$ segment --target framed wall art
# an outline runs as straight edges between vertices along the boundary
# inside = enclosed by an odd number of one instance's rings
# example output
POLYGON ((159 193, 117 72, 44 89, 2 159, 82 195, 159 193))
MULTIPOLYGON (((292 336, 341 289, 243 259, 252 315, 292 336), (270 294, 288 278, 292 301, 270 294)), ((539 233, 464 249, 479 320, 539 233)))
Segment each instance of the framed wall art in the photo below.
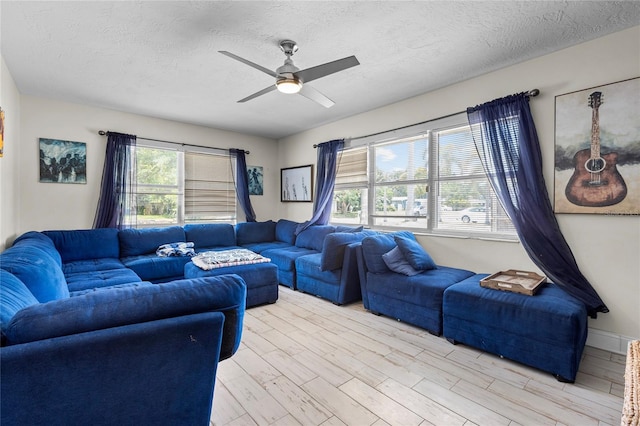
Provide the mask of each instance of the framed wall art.
POLYGON ((86 143, 53 139, 39 138, 39 181, 49 183, 53 182, 57 183, 86 184, 86 143))
POLYGON ((312 191, 313 183, 312 179, 313 165, 306 165, 304 166, 285 168, 281 169, 281 202, 312 202, 312 191))
POLYGON ((557 96, 555 100, 555 162, 554 209, 556 213, 590 213, 615 215, 640 214, 640 121, 637 116, 640 109, 640 77, 557 96))
POLYGON ((263 195, 263 166, 247 166, 248 182, 249 191, 249 195, 263 195))

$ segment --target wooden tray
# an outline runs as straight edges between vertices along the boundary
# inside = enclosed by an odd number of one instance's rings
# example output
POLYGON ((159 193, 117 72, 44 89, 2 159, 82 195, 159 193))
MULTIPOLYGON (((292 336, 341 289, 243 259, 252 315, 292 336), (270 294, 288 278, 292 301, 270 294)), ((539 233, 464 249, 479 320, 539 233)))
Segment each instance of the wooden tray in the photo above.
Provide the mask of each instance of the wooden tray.
POLYGON ((483 287, 505 291, 507 291, 529 295, 534 295, 536 292, 546 280, 546 276, 541 276, 533 272, 523 271, 510 269, 508 270, 495 273, 481 280, 479 284, 483 287))

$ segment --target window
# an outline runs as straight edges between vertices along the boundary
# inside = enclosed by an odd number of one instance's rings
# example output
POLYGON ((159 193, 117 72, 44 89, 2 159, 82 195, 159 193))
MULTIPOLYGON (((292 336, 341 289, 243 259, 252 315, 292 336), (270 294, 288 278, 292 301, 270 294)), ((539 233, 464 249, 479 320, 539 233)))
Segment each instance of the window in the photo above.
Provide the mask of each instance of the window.
POLYGON ((368 201, 367 194, 368 182, 367 151, 367 147, 362 147, 344 151, 340 154, 339 163, 337 168, 336 181, 334 189, 334 199, 332 215, 332 222, 349 225, 366 225, 368 222, 367 207, 368 201))
POLYGON ((142 145, 138 143, 136 150, 136 169, 137 179, 136 202, 136 222, 138 227, 217 221, 235 223, 236 195, 230 159, 229 155, 219 155, 211 153, 178 150, 164 145, 142 145))
POLYGON ((462 114, 445 120, 435 121, 411 128, 403 129, 402 134, 376 136, 387 140, 382 141, 370 140, 363 146, 345 149, 340 160, 334 197, 333 223, 356 224, 368 225, 375 228, 402 229, 438 234, 463 235, 515 238, 515 230, 494 194, 485 174, 474 144, 470 128, 466 123, 466 116, 462 114))

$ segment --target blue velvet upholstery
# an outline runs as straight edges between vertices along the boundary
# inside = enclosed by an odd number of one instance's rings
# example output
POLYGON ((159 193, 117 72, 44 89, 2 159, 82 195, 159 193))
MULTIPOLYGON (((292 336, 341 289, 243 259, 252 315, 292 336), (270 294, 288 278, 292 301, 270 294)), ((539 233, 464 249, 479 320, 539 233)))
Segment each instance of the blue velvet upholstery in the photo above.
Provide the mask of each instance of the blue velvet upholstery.
MULTIPOLYGON (((3 332, 0 359, 2 367, 0 421, 2 425, 46 424, 51 425, 86 424, 99 425, 122 424, 209 424, 217 363, 235 353, 240 342, 247 295, 245 282, 237 274, 182 280, 156 285, 139 281, 75 292, 69 297, 40 304, 18 277, 0 269, 0 318, 3 332)), ((1 254, 10 260, 14 251, 23 254, 30 248, 34 253, 49 257, 41 250, 23 243, 1 254)), ((127 269, 112 269, 101 272, 117 272, 127 269)), ((56 262, 51 259, 50 264, 60 270, 56 262)))
POLYGON ((369 235, 375 235, 375 233, 371 231, 364 231, 360 232, 338 232, 329 234, 325 236, 321 253, 322 253, 320 267, 322 271, 328 271, 342 268, 343 264, 345 248, 350 244, 357 242, 361 242, 363 238, 369 235))
POLYGON ((227 274, 235 274, 244 279, 247 287, 247 293, 246 306, 247 308, 268 303, 275 303, 278 298, 278 270, 277 266, 271 263, 262 263, 250 265, 241 265, 205 270, 201 269, 192 262, 185 264, 184 271, 185 278, 197 278, 222 275, 227 274))
POLYGON ((22 282, 13 275, 0 268, 0 327, 2 334, 2 344, 4 347, 5 339, 5 330, 13 316, 20 310, 39 303, 38 301, 22 282))
POLYGON ((293 246, 289 246, 291 247, 271 249, 263 251, 261 255, 270 259, 278 268, 278 275, 280 284, 287 286, 295 290, 296 286, 295 260, 299 257, 310 254, 314 254, 317 252, 311 249, 293 246))
POLYGON ((478 281, 487 274, 480 274, 469 278, 446 289, 443 302, 444 320, 443 334, 448 339, 475 347, 522 363, 552 373, 562 381, 574 382, 576 376, 587 336, 587 311, 584 304, 554 284, 548 282, 533 297, 512 292, 495 290, 481 287, 478 281))
POLYGON ((360 259, 359 265, 363 303, 365 308, 375 313, 382 314, 417 326, 425 329, 433 334, 440 335, 442 331, 442 302, 443 294, 446 288, 473 275, 472 271, 441 266, 437 268, 424 271, 416 275, 408 276, 391 271, 384 262, 382 256, 397 247, 394 237, 401 236, 412 240, 416 240, 410 232, 403 231, 392 234, 381 234, 365 237, 362 242, 360 250, 357 254, 360 259))
POLYGON ((439 268, 425 271, 411 277, 391 272, 376 274, 371 273, 367 274, 365 287, 368 294, 369 310, 418 326, 436 335, 440 335, 442 331, 442 302, 443 294, 446 288, 474 274, 473 272, 465 270, 440 266, 439 268))
POLYGON ((420 271, 438 268, 431 257, 415 239, 407 238, 395 235, 394 240, 404 257, 413 268, 420 271))
POLYGON ((331 225, 315 225, 307 228, 297 235, 295 246, 303 248, 307 248, 318 252, 322 251, 325 237, 335 231, 335 227, 331 225))
POLYGON ((154 254, 138 255, 120 258, 123 264, 134 272, 143 280, 148 280, 154 282, 163 282, 168 280, 180 278, 184 276, 184 266, 189 262, 191 258, 187 256, 182 256, 160 257, 154 254))
POLYGON ((101 258, 97 259, 92 259, 80 260, 68 262, 62 265, 62 270, 65 275, 82 273, 86 272, 101 271, 120 269, 126 269, 125 265, 117 258, 101 258))
POLYGON ((232 340, 223 342, 221 357, 226 358, 236 351, 240 342, 246 295, 246 283, 236 275, 223 275, 215 277, 180 280, 152 286, 114 288, 109 291, 97 291, 51 303, 42 303, 30 306, 17 312, 7 326, 5 334, 8 344, 23 343, 90 331, 214 310, 232 313, 232 317, 227 318, 225 329, 226 335, 232 340))
POLYGON ((287 243, 290 245, 295 245, 296 237, 295 230, 300 223, 284 219, 280 219, 276 224, 275 233, 276 240, 287 243))
POLYGON ((133 324, 6 347, 1 349, 2 379, 0 383, 0 423, 4 426, 40 425, 55 426, 80 425, 209 425, 215 379, 223 333, 224 315, 218 311, 190 315, 133 324))
POLYGON ((252 251, 256 253, 261 253, 267 250, 275 249, 280 248, 286 248, 293 247, 289 244, 281 241, 270 241, 272 242, 267 242, 247 243, 242 245, 242 247, 252 251))
POLYGON ((369 271, 373 273, 381 273, 390 271, 386 264, 382 258, 382 255, 388 252, 397 246, 393 236, 403 236, 409 238, 415 238, 412 233, 405 231, 400 231, 390 234, 378 234, 366 237, 362 240, 363 251, 362 251, 364 263, 369 271))
POLYGON ((394 272, 403 274, 409 276, 413 276, 418 274, 422 271, 414 269, 411 265, 406 259, 399 247, 395 247, 395 248, 388 252, 382 255, 383 260, 389 269, 394 272))
POLYGON ((259 222, 244 222, 236 224, 236 237, 237 245, 241 246, 245 246, 248 244, 257 243, 272 242, 276 239, 275 236, 276 223, 270 220, 271 221, 259 222))
POLYGON ((44 231, 44 234, 51 238, 61 256, 63 263, 79 260, 106 258, 116 258, 120 257, 120 253, 118 235, 118 230, 114 228, 101 228, 97 229, 93 229, 54 231, 44 231))
MULTIPOLYGON (((322 259, 325 252, 300 257, 295 261, 296 269, 296 283, 297 289, 329 300, 338 305, 354 302, 361 299, 361 293, 356 254, 356 247, 360 245, 360 241, 349 244, 341 245, 342 259, 340 267, 332 270, 322 270, 322 259)), ((324 248, 327 249, 326 239, 324 248)), ((327 238, 335 235, 331 233, 327 238)))
POLYGON ((236 245, 236 240, 234 228, 231 224, 184 224, 185 242, 194 242, 194 247, 197 252, 218 247, 228 247, 236 245))
POLYGON ((77 273, 66 274, 65 277, 69 291, 72 292, 95 288, 110 287, 116 285, 142 281, 138 275, 133 271, 124 267, 119 269, 100 270, 79 272, 77 273))
POLYGON ((145 228, 139 229, 129 228, 120 230, 118 234, 120 247, 120 257, 123 258, 148 254, 154 254, 160 245, 177 242, 182 242, 186 241, 186 237, 184 229, 178 225, 164 228, 145 228))
POLYGON ((29 231, 20 236, 13 242, 13 246, 22 246, 26 245, 36 247, 43 250, 52 257, 58 266, 62 266, 62 259, 60 254, 51 239, 43 233, 35 231, 29 231))
POLYGON ((20 245, 11 247, 0 254, 0 268, 11 273, 21 280, 39 302, 45 303, 49 301, 67 298, 69 297, 69 291, 62 270, 55 260, 44 250, 35 245, 20 244, 20 245))

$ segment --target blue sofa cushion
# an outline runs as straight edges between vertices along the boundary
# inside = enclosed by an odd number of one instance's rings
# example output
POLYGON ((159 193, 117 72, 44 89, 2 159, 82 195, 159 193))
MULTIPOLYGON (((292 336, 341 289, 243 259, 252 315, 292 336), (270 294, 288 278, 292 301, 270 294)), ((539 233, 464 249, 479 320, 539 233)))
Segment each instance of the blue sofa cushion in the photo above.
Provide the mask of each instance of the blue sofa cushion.
POLYGON ((184 265, 192 260, 187 256, 160 257, 153 254, 147 255, 130 256, 121 259, 124 265, 132 270, 143 280, 155 281, 160 280, 164 280, 168 278, 182 277, 184 273, 184 265))
POLYGON ((38 301, 23 283, 13 275, 4 270, 0 269, 0 327, 4 337, 5 330, 9 323, 16 313, 25 308, 39 303, 38 301))
POLYGON ((362 251, 367 270, 372 273, 382 273, 389 272, 390 270, 382 258, 382 256, 397 246, 393 236, 403 236, 407 238, 415 238, 411 232, 405 231, 400 231, 392 234, 378 234, 365 237, 362 241, 362 251))
POLYGON ((280 219, 276 224, 275 232, 276 240, 284 242, 290 245, 295 245, 296 237, 295 231, 299 223, 292 221, 284 219, 280 219))
POLYGON ((63 263, 77 260, 81 260, 103 258, 116 258, 120 257, 119 243, 118 238, 118 230, 114 228, 101 228, 99 229, 67 230, 55 231, 44 231, 44 234, 51 238, 54 243, 56 248, 60 253, 63 263))
POLYGON ((394 272, 409 276, 420 274, 420 270, 415 270, 412 266, 406 259, 399 247, 395 247, 390 251, 382 255, 383 260, 389 269, 390 269, 394 272))
POLYGON ((431 257, 418 242, 413 239, 411 239, 395 235, 394 240, 405 258, 414 269, 420 271, 434 269, 437 267, 435 263, 431 257))
POLYGON ((0 268, 5 270, 16 276, 21 281, 22 281, 38 301, 42 303, 69 297, 69 291, 62 270, 58 265, 56 261, 44 251, 34 246, 24 245, 18 245, 5 250, 0 256, 0 268))
POLYGON ((321 254, 322 252, 320 267, 322 271, 329 271, 339 269, 343 267, 343 262, 345 254, 345 248, 350 244, 362 241, 362 239, 368 235, 375 235, 375 231, 363 231, 361 232, 334 232, 325 236, 321 254))
POLYGON ((94 288, 109 287, 116 285, 141 281, 140 277, 133 271, 127 268, 120 269, 88 271, 84 272, 66 275, 66 279, 69 290, 71 292, 94 288))
POLYGON ((270 242, 266 242, 252 243, 244 244, 242 247, 252 251, 256 253, 261 253, 264 251, 272 249, 292 247, 290 244, 280 241, 272 241, 270 242))
POLYGON ((316 251, 301 247, 291 246, 286 248, 277 248, 263 251, 261 255, 270 259, 272 263, 277 264, 279 272, 295 271, 295 260, 299 257, 317 253, 316 251))
POLYGON ((225 342, 223 336, 223 351, 234 353, 240 341, 246 296, 246 285, 242 279, 235 274, 214 277, 190 279, 150 286, 128 286, 106 291, 97 291, 51 303, 33 305, 18 311, 7 326, 6 338, 9 344, 22 343, 91 331, 204 312, 217 311, 230 312, 232 317, 226 315, 225 326, 226 336, 234 336, 233 342, 225 342))
POLYGON ((186 224, 184 227, 185 237, 187 242, 193 242, 196 250, 197 251, 204 248, 223 247, 236 245, 236 235, 232 224, 186 224))
POLYGON ((66 263, 62 266, 62 270, 65 275, 87 272, 103 271, 117 269, 126 269, 125 265, 117 258, 101 258, 99 259, 95 259, 79 260, 66 263))
POLYGON ((130 228, 121 230, 118 234, 120 246, 120 258, 155 253, 159 246, 170 243, 186 241, 186 237, 184 229, 179 226, 174 226, 163 228, 150 228, 136 229, 130 228))
POLYGON ((270 220, 271 221, 259 222, 248 222, 238 223, 236 226, 236 233, 237 245, 244 246, 248 244, 255 243, 272 242, 276 240, 276 223, 270 220))
POLYGON ((43 233, 35 231, 30 231, 23 234, 14 240, 13 246, 17 246, 28 245, 35 246, 47 252, 56 262, 60 267, 62 264, 62 258, 55 246, 53 240, 43 233))
POLYGON ((321 252, 323 247, 325 237, 335 231, 335 227, 331 225, 316 225, 308 227, 297 235, 295 246, 299 247, 306 248, 321 252))

